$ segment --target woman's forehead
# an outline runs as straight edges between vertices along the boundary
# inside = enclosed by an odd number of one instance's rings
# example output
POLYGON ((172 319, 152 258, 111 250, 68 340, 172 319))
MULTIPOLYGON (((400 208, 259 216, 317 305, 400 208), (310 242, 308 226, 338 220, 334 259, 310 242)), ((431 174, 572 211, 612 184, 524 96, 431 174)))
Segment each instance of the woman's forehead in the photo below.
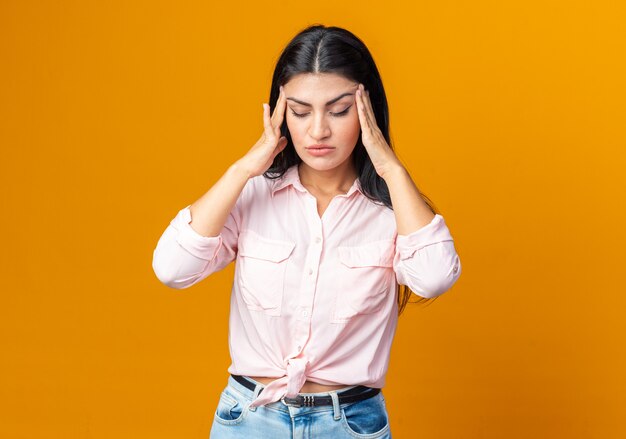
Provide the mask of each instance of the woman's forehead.
POLYGON ((358 87, 358 83, 336 74, 300 74, 295 77, 284 86, 284 90, 288 100, 304 105, 312 103, 318 103, 321 105, 329 105, 343 98, 347 95, 353 95, 358 87))
POLYGON ((324 89, 340 89, 352 86, 356 88, 358 84, 356 82, 338 74, 332 73, 302 73, 304 74, 299 74, 290 79, 290 81, 284 85, 284 89, 297 91, 314 88, 323 90, 324 89))

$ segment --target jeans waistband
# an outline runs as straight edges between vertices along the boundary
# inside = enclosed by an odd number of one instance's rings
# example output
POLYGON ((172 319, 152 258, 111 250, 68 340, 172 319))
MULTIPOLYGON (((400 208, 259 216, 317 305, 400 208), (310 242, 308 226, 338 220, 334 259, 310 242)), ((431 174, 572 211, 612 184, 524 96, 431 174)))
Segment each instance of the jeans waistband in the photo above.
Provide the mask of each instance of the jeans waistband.
MULTIPOLYGON (((235 390, 249 401, 253 401, 255 392, 234 379, 232 375, 229 375, 228 380, 229 386, 235 390)), ((338 410, 340 406, 348 405, 351 403, 338 403, 333 405, 309 407, 300 407, 296 409, 300 412, 305 411, 327 411, 338 410), (337 404, 337 408, 333 406, 337 404)), ((265 407, 279 410, 285 412, 293 411, 294 407, 289 407, 279 400, 265 405, 265 407)), ((326 392, 304 393, 298 393, 298 395, 317 396, 326 396, 331 395, 327 390, 326 392)), ((355 385, 353 385, 333 390, 337 395, 359 386, 355 385)), ((258 386, 264 388, 266 385, 255 380, 245 375, 244 378, 258 386)))

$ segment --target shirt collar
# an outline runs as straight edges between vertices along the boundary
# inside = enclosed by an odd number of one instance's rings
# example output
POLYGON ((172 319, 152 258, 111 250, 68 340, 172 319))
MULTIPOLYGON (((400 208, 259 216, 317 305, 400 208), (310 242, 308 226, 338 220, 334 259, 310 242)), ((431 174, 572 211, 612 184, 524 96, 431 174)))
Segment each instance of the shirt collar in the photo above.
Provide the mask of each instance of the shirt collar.
MULTIPOLYGON (((291 185, 296 189, 302 192, 309 192, 302 184, 299 177, 298 168, 298 163, 288 168, 283 175, 283 176, 272 181, 271 194, 273 198, 275 192, 288 186, 291 185)), ((360 187, 358 177, 357 177, 348 191, 344 196, 349 197, 356 191, 363 193, 360 187)))

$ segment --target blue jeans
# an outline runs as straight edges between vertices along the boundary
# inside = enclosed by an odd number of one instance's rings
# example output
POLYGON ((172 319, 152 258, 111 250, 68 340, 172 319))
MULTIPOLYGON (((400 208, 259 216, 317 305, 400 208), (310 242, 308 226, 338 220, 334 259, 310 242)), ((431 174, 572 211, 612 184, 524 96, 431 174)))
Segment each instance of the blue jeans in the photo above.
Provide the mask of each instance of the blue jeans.
MULTIPOLYGON (((391 438, 389 419, 382 391, 370 398, 356 402, 339 404, 336 395, 355 386, 351 386, 323 393, 303 393, 299 395, 330 395, 334 401, 333 405, 306 407, 287 406, 283 401, 278 401, 254 408, 249 407, 256 393, 242 385, 229 375, 227 386, 222 391, 214 416, 210 435, 211 439, 245 438, 250 439, 274 439, 291 438, 295 439, 326 438, 338 439, 343 438, 391 438)), ((265 385, 246 377, 257 385, 256 394, 265 385)))

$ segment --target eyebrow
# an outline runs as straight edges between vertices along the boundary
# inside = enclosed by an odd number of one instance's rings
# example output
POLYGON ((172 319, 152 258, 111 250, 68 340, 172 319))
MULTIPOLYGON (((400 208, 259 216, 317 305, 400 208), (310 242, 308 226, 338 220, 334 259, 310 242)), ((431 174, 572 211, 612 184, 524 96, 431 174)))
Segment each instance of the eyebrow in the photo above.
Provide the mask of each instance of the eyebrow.
MULTIPOLYGON (((353 95, 355 93, 346 92, 334 98, 327 102, 326 101, 326 106, 328 106, 336 102, 345 96, 353 95)), ((311 104, 297 99, 292 97, 288 97, 285 99, 290 100, 302 105, 311 107, 312 105, 311 104)))

